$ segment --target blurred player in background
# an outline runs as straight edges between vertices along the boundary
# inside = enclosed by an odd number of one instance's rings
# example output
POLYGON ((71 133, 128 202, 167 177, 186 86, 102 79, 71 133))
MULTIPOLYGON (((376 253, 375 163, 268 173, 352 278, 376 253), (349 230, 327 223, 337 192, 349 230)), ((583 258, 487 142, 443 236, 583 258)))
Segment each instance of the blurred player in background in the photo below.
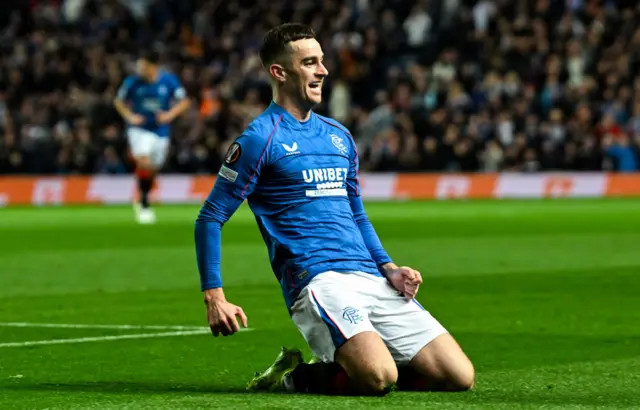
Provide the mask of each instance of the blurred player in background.
POLYGON ((254 214, 267 247, 272 268, 281 285, 286 304, 293 321, 317 358, 305 364, 300 350, 283 348, 274 365, 250 381, 248 389, 329 394, 384 394, 393 389, 458 391, 471 389, 474 382, 474 368, 455 340, 436 319, 414 299, 422 280, 420 273, 414 269, 396 266, 385 251, 363 208, 358 175, 359 162, 355 143, 351 135, 340 123, 312 112, 312 108, 321 102, 323 80, 329 74, 323 63, 323 53, 312 29, 304 25, 286 24, 270 30, 264 38, 260 56, 272 80, 273 101, 266 111, 254 120, 229 148, 215 184, 196 221, 195 234, 197 258, 209 323, 214 335, 231 335, 239 330, 237 315, 246 328, 247 319, 242 309, 226 301, 220 276, 221 228, 246 198, 254 214))
POLYGON ((128 125, 127 134, 131 153, 135 161, 139 193, 139 197, 135 204, 136 218, 139 223, 146 224, 155 223, 156 216, 150 205, 149 195, 153 187, 155 177, 163 165, 168 153, 170 138, 170 123, 190 106, 185 90, 176 76, 159 68, 159 55, 151 51, 141 54, 137 61, 137 74, 126 78, 120 88, 113 104, 128 125))

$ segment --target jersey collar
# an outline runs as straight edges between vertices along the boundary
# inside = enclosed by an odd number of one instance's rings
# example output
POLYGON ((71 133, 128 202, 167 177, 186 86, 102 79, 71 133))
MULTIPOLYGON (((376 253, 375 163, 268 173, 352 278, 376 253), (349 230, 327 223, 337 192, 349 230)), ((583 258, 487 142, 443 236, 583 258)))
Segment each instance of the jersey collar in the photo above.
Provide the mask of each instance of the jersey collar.
POLYGON ((316 120, 316 114, 312 111, 308 120, 304 122, 301 122, 281 106, 272 100, 267 110, 277 115, 281 115, 284 123, 293 128, 298 130, 302 130, 307 129, 313 125, 316 120))

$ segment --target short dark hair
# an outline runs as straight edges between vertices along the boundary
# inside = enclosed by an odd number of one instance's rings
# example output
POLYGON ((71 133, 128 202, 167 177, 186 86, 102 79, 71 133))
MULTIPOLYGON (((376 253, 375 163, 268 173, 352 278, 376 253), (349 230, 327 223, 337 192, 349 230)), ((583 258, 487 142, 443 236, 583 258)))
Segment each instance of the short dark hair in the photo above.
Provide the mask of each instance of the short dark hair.
POLYGON ((264 35, 260 52, 260 57, 262 64, 266 67, 275 61, 278 57, 286 52, 289 43, 304 39, 310 39, 315 38, 315 32, 310 26, 298 23, 285 23, 271 29, 264 35))
POLYGON ((145 49, 143 51, 142 49, 138 55, 138 58, 144 60, 153 64, 158 64, 160 60, 160 55, 157 51, 153 50, 145 49))

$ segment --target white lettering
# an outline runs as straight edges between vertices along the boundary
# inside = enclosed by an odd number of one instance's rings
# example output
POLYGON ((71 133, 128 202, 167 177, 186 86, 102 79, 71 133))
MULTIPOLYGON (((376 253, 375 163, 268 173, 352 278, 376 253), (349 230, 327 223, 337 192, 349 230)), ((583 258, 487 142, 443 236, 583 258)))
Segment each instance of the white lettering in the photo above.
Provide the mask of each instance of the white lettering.
POLYGON ((157 111, 161 109, 161 102, 155 99, 145 99, 142 104, 145 110, 152 111, 157 111))
POLYGON ((311 170, 303 170, 303 178, 306 183, 310 183, 313 182, 313 174, 311 170))
POLYGON ((318 168, 316 169, 311 169, 303 170, 302 173, 303 178, 306 183, 315 183, 319 184, 322 183, 337 182, 341 185, 340 183, 346 180, 348 176, 348 168, 318 168))
POLYGON ((311 197, 316 197, 339 196, 348 196, 347 190, 343 188, 339 189, 333 189, 311 190, 307 190, 306 192, 306 196, 311 197))

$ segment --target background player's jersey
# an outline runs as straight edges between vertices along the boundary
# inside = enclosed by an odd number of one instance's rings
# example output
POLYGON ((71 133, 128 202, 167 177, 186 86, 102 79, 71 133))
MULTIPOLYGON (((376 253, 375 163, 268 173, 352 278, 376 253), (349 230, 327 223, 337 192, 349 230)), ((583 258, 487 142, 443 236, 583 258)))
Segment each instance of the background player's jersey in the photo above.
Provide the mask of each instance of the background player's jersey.
POLYGON ((229 148, 215 185, 198 218, 196 233, 199 266, 204 289, 221 286, 219 278, 219 245, 214 226, 223 225, 246 197, 254 213, 268 251, 272 268, 281 285, 288 308, 292 304, 302 288, 316 275, 328 271, 361 271, 380 276, 379 265, 391 261, 382 247, 363 209, 358 178, 358 158, 352 137, 342 126, 326 118, 313 113, 308 121, 301 123, 279 106, 273 103, 229 148))
POLYGON ((127 103, 131 104, 132 111, 145 117, 145 121, 140 127, 152 132, 161 137, 168 137, 170 133, 170 124, 158 124, 156 120, 156 116, 159 111, 168 111, 171 107, 174 101, 182 99, 186 97, 186 93, 178 78, 174 75, 161 70, 155 82, 149 82, 136 75, 130 76, 126 78, 118 91, 117 98, 127 103))

